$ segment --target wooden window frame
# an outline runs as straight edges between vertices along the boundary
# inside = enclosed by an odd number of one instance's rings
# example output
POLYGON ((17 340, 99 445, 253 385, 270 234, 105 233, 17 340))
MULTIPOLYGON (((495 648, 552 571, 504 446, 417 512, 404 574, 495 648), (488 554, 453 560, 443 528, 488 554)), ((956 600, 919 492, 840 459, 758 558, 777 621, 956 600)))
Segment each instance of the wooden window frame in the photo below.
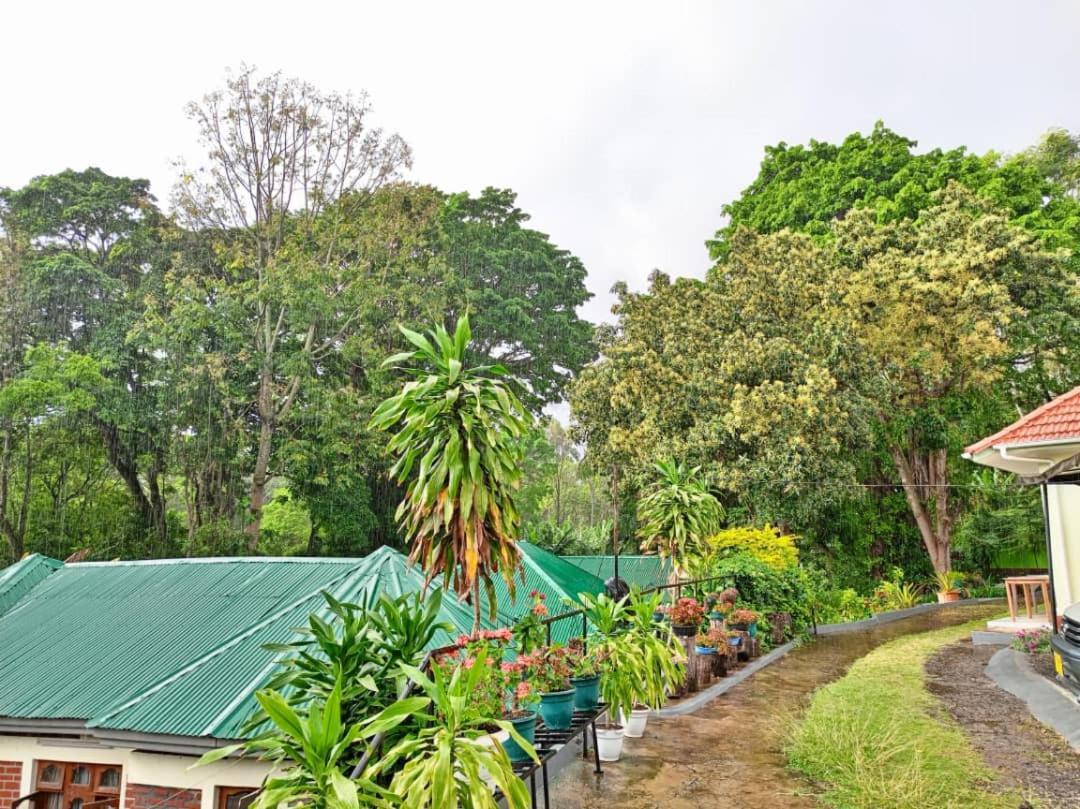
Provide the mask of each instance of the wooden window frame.
MULTIPOLYGON (((216 794, 215 809, 227 809, 229 799, 237 795, 245 795, 252 796, 248 803, 252 802, 259 789, 258 787, 244 787, 218 786, 216 794)), ((247 809, 246 805, 240 809, 247 809)))

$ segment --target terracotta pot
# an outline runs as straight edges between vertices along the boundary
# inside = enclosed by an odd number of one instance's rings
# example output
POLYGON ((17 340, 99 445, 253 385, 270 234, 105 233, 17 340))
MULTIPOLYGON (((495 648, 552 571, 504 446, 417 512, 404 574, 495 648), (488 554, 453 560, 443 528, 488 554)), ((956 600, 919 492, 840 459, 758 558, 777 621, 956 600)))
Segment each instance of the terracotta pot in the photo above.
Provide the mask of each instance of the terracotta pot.
POLYGON ((961 597, 960 591, 954 590, 948 591, 940 591, 937 593, 938 603, 950 603, 959 601, 961 597))

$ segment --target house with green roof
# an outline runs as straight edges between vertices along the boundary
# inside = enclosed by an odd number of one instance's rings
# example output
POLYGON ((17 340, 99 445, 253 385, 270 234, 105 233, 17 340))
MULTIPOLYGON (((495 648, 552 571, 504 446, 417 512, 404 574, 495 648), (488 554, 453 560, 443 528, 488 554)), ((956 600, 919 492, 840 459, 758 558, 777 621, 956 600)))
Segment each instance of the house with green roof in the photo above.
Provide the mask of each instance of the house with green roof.
MULTIPOLYGON (((232 758, 190 771, 197 755, 237 739, 256 706, 254 695, 276 671, 277 653, 264 649, 265 644, 293 641, 311 613, 324 611, 323 590, 340 600, 371 605, 383 592, 391 597, 424 589, 423 574, 392 548, 383 548, 363 559, 243 558, 64 563, 33 555, 0 573, 0 799, 8 803, 31 796, 19 809, 236 809, 268 773, 265 763, 232 758)), ((433 639, 434 649, 448 644, 472 627, 471 608, 447 597, 442 604, 443 618, 455 628, 433 639)))

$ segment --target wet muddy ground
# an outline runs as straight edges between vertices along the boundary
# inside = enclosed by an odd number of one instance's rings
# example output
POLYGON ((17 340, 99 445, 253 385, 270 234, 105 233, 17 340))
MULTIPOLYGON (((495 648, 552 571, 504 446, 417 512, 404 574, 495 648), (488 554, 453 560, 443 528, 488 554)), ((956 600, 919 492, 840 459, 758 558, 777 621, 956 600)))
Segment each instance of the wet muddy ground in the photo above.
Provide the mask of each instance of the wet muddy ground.
POLYGON ((928 688, 941 702, 945 711, 962 726, 975 748, 989 765, 1000 774, 1002 788, 1014 787, 1031 796, 1045 809, 1074 809, 1080 805, 1080 758, 1060 736, 1045 727, 1032 717, 1021 700, 997 687, 984 673, 985 666, 999 647, 974 646, 967 640, 943 648, 928 660, 926 667, 928 688))
POLYGON ((602 806, 617 806, 621 809, 688 809, 716 805, 737 809, 796 809, 816 807, 813 786, 788 771, 781 747, 785 729, 797 717, 813 690, 842 676, 850 664, 884 642, 903 635, 999 615, 1001 604, 979 604, 949 607, 868 630, 816 639, 797 649, 691 715, 669 719, 650 718, 645 738, 625 740, 621 761, 604 764, 604 775, 594 775, 590 765, 577 761, 558 774, 552 784, 551 809, 589 809, 602 806))

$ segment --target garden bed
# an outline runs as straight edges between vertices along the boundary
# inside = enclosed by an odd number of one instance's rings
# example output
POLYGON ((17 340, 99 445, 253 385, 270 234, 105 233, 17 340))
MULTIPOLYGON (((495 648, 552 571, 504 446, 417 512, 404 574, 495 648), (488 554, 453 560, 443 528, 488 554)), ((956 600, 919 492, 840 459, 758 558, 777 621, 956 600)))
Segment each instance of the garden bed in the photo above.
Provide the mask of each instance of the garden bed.
POLYGON ((976 646, 966 640, 946 646, 930 657, 926 665, 927 689, 940 700, 945 710, 964 730, 971 743, 987 763, 1000 774, 1003 784, 1016 786, 1026 793, 1033 793, 1046 807, 1075 807, 1080 790, 1080 759, 1060 736, 1045 728, 1030 715, 1027 705, 1023 701, 999 688, 985 674, 986 663, 999 651, 996 647, 976 646))

